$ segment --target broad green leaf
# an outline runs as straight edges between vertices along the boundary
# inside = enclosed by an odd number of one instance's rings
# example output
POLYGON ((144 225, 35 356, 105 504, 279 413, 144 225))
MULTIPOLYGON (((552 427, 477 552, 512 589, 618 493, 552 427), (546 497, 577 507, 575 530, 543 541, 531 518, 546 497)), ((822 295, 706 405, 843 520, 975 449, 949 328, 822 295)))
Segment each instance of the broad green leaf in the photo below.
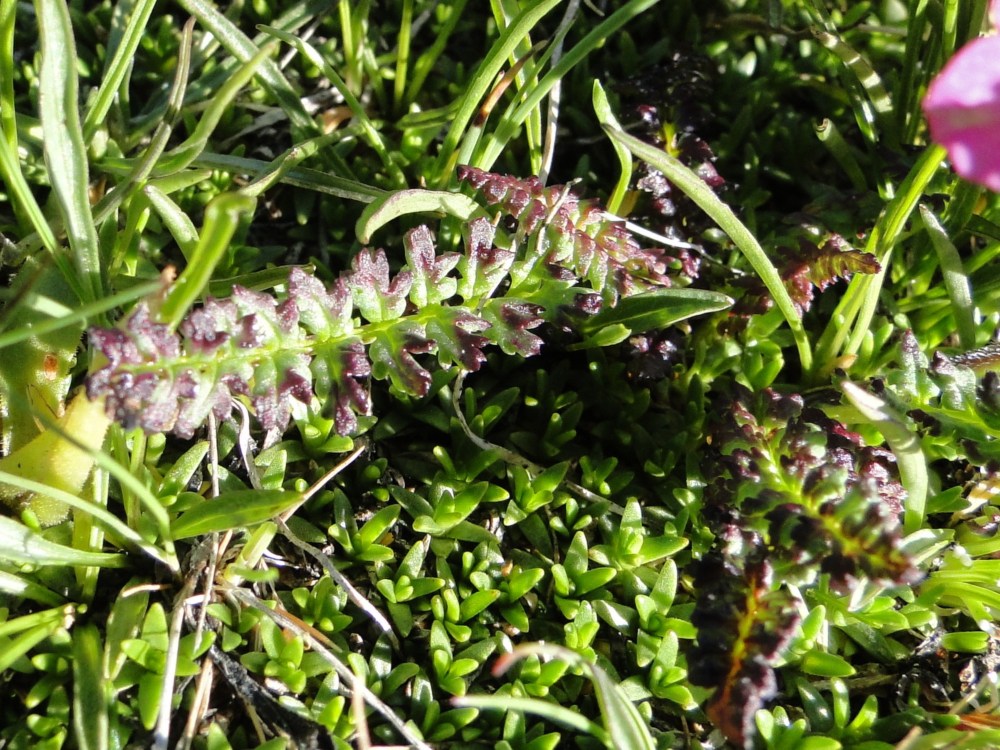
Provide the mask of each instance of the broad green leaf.
POLYGON ((11 518, 0 516, 0 559, 19 564, 28 564, 37 566, 66 565, 123 568, 131 564, 124 555, 107 553, 82 551, 53 542, 11 518))
POLYGON ((218 498, 208 499, 191 510, 183 514, 172 524, 171 529, 175 539, 185 538, 259 524, 277 515, 300 502, 302 497, 300 493, 283 490, 241 490, 222 494, 218 498))
POLYGON ((816 650, 811 650, 803 657, 800 668, 807 674, 825 677, 847 677, 855 674, 856 670, 848 661, 838 655, 816 650))
POLYGON ((631 334, 660 329, 691 317, 725 309, 732 305, 732 299, 720 293, 697 289, 670 288, 651 291, 621 299, 614 307, 607 308, 584 320, 579 326, 582 334, 586 337, 585 346, 604 329, 614 326, 623 326, 631 334))

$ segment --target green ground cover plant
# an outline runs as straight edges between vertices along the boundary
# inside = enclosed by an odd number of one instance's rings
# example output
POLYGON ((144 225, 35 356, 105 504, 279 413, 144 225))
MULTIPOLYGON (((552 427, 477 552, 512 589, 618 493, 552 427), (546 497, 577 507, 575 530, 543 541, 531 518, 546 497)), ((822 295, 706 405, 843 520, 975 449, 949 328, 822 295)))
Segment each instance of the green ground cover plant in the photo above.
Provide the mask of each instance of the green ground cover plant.
POLYGON ((0 3, 0 748, 664 748, 923 750, 1000 746, 1000 541, 1000 350, 994 340, 1000 317, 1000 199, 952 172, 945 147, 932 141, 920 104, 933 79, 966 43, 991 33, 987 1, 649 0, 586 4, 572 0, 212 2, 208 0, 0 3))

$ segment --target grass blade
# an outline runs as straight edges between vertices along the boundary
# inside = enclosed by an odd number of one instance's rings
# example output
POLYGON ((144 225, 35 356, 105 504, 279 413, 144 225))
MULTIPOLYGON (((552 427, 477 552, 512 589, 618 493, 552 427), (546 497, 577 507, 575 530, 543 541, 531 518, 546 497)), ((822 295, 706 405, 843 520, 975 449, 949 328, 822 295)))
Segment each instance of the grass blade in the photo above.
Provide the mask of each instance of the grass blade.
POLYGON ((490 135, 481 153, 471 164, 482 169, 490 169, 517 130, 532 112, 536 111, 541 101, 568 72, 621 27, 660 1, 658 0, 630 0, 595 27, 554 65, 536 86, 532 87, 523 100, 509 113, 505 113, 494 133, 490 135))
POLYGON ((124 568, 131 564, 125 555, 109 553, 82 551, 53 542, 11 518, 0 516, 0 558, 16 564, 40 566, 71 566, 76 565, 102 567, 124 568))
POLYGON ((355 230, 359 241, 363 244, 369 243, 374 233, 384 225, 401 216, 417 213, 441 213, 467 221, 477 215, 483 215, 484 211, 475 201, 460 193, 414 189, 396 192, 374 201, 366 206, 356 224, 355 230))
MULTIPOLYGON (((608 746, 608 733, 597 723, 585 716, 580 712, 553 702, 539 699, 501 695, 468 695, 451 698, 451 704, 456 707, 469 707, 484 710, 512 711, 534 714, 554 723, 583 734, 590 735, 608 746)), ((633 746, 619 745, 623 748, 633 746)))
POLYGON ((85 116, 82 130, 85 142, 90 142, 105 118, 121 85, 134 63, 134 57, 147 26, 148 21, 156 4, 156 0, 137 0, 134 7, 128 8, 131 3, 126 1, 121 2, 116 11, 130 12, 127 24, 120 38, 120 42, 114 50, 113 55, 106 63, 100 86, 91 106, 85 116))
POLYGON ((479 104, 488 93, 497 74, 522 41, 543 17, 558 4, 560 0, 543 0, 527 7, 512 21, 489 51, 466 88, 456 115, 442 145, 437 163, 429 179, 430 183, 442 187, 447 185, 452 176, 453 166, 451 162, 456 153, 459 141, 473 117, 479 104))
MULTIPOLYGON (((633 164, 631 154, 622 144, 613 140, 612 145, 620 164, 620 173, 619 178, 606 204, 607 212, 614 214, 618 214, 630 183, 633 170, 633 164)), ((605 92, 599 81, 595 79, 593 86, 593 106, 599 122, 602 126, 624 132, 622 127, 613 113, 605 92)))
POLYGON ((91 623, 77 625, 73 630, 72 637, 73 669, 73 725, 77 746, 83 750, 107 750, 109 743, 109 686, 104 678, 101 638, 96 626, 91 623))
POLYGON ((968 277, 957 249, 949 238, 944 228, 930 209, 921 204, 919 210, 932 244, 937 254, 946 289, 951 300, 954 319, 962 348, 968 350, 976 347, 976 313, 968 277))
POLYGON ((363 106, 345 82, 314 47, 296 36, 270 26, 263 26, 258 27, 264 32, 294 47, 312 64, 321 70, 341 95, 367 137, 370 146, 375 150, 386 169, 391 173, 396 184, 402 187, 405 183, 405 178, 398 165, 394 163, 383 139, 367 114, 363 106))
POLYGON ((882 434, 896 458, 902 484, 907 492, 904 508, 904 534, 910 534, 920 529, 923 523, 929 483, 926 458, 923 454, 918 436, 906 426, 904 418, 883 400, 851 382, 845 381, 840 385, 851 404, 860 412, 862 416, 882 434))
POLYGON ((35 4, 39 27, 42 59, 39 74, 39 106, 45 159, 54 194, 62 216, 74 262, 82 284, 83 302, 93 302, 102 296, 101 263, 97 233, 91 212, 87 152, 80 121, 78 99, 79 83, 76 70, 77 56, 68 6, 61 0, 38 0, 35 4))
POLYGON ((928 147, 914 165, 892 199, 883 210, 866 243, 866 251, 876 256, 882 268, 876 275, 855 275, 834 312, 816 347, 816 367, 820 371, 827 369, 840 354, 856 354, 871 324, 894 248, 905 224, 930 181, 939 168, 946 155, 945 147, 934 145, 928 147))
POLYGON ((161 307, 159 315, 160 319, 173 329, 177 327, 192 305, 204 292, 216 267, 223 257, 238 226, 242 215, 251 212, 256 204, 256 199, 235 193, 224 193, 213 199, 206 208, 204 224, 188 266, 170 289, 161 307))
MULTIPOLYGON (((217 4, 208 0, 179 0, 179 4, 188 12, 195 16, 199 21, 222 45, 225 50, 242 63, 248 63, 259 51, 258 46, 240 30, 217 8, 217 4)), ((260 78, 263 84, 276 99, 289 118, 294 127, 306 134, 313 135, 317 129, 315 123, 305 110, 298 96, 275 62, 266 58, 260 65, 260 78)))

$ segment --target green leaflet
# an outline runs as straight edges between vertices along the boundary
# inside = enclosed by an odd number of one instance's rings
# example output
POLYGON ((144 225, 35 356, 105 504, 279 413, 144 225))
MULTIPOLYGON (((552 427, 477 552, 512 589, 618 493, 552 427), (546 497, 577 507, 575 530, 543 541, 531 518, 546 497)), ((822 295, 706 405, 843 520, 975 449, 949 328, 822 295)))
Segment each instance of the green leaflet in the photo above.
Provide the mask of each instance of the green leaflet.
POLYGON ((171 529, 175 540, 255 525, 264 522, 300 502, 302 497, 300 493, 282 490, 246 490, 226 493, 217 498, 208 499, 180 516, 172 525, 171 529))

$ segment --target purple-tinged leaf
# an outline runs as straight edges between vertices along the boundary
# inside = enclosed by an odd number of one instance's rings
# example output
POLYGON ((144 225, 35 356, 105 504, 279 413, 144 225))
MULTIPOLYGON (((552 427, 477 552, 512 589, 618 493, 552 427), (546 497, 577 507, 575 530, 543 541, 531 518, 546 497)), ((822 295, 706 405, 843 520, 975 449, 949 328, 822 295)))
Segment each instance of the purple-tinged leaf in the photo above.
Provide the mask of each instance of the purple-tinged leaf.
POLYGON ((355 304, 363 317, 369 321, 376 323, 396 319, 404 314, 406 307, 406 298, 412 283, 412 272, 403 270, 390 280, 390 268, 385 253, 380 249, 363 249, 352 260, 351 272, 347 275, 345 280, 352 293, 355 304))
POLYGON ((477 218, 468 223, 463 231, 465 242, 465 254, 459 262, 459 271, 462 277, 458 292, 465 301, 469 302, 491 296, 498 286, 505 278, 515 258, 515 252, 497 247, 493 243, 495 235, 495 228, 491 222, 484 218, 477 218))
POLYGON ((425 337, 422 326, 413 322, 406 321, 381 331, 369 347, 373 375, 379 379, 389 378, 393 385, 402 392, 415 396, 425 396, 430 387, 433 376, 413 356, 426 353, 434 350, 434 342, 425 337))
POLYGON ((669 286, 667 257, 658 249, 643 251, 622 222, 609 219, 596 205, 581 202, 576 195, 563 186, 544 187, 534 178, 523 179, 484 172, 467 166, 459 171, 459 177, 481 191, 484 201, 516 219, 518 237, 527 237, 541 231, 544 243, 523 243, 543 248, 545 256, 539 265, 528 259, 535 273, 560 268, 565 269, 575 277, 584 278, 611 303, 621 296, 659 286, 669 286))
POLYGON ((751 545, 751 558, 742 569, 724 554, 713 553, 705 557, 697 566, 694 590, 699 593, 691 621, 698 629, 698 643, 688 660, 690 680, 694 685, 717 688, 706 708, 708 715, 722 733, 738 747, 753 748, 756 731, 754 716, 778 691, 773 665, 794 634, 799 618, 796 599, 785 589, 774 587, 773 570, 767 560, 761 558, 759 546, 751 545))
POLYGON ((316 392, 325 403, 325 411, 333 415, 338 435, 348 435, 354 433, 358 428, 357 415, 371 415, 371 401, 368 389, 368 381, 371 374, 371 364, 361 341, 355 338, 340 342, 335 346, 325 346, 318 350, 311 367, 314 378, 316 392))
POLYGON ((309 357, 304 354, 289 353, 260 362, 254 373, 254 383, 250 393, 253 406, 261 426, 268 430, 282 431, 288 424, 291 414, 291 399, 307 404, 312 400, 311 374, 309 367, 309 357))
POLYGON ((442 302, 454 296, 457 286, 457 280, 448 276, 462 257, 455 253, 446 253, 436 257, 434 240, 429 229, 425 226, 421 225, 406 233, 403 240, 405 254, 408 266, 413 276, 413 282, 410 292, 410 299, 419 309, 429 304, 442 302))
POLYGON ((217 300, 210 297, 202 307, 191 310, 182 322, 179 329, 192 351, 209 354, 230 341, 232 331, 238 330, 236 324, 238 316, 235 304, 230 300, 217 300))
POLYGON ((426 335, 436 343, 440 361, 444 364, 456 364, 472 372, 478 371, 481 365, 487 360, 482 348, 490 343, 490 339, 477 333, 491 327, 488 322, 460 308, 442 308, 426 325, 426 335))
POLYGON ((529 331, 544 322, 540 315, 543 310, 540 306, 520 301, 503 299, 491 301, 482 311, 483 316, 490 326, 485 332, 486 336, 508 354, 517 354, 527 357, 539 354, 542 344, 542 339, 529 331))
POLYGON ((337 278, 328 290, 318 279, 299 268, 293 268, 289 277, 289 299, 293 301, 297 308, 302 326, 311 334, 324 339, 345 336, 353 331, 352 316, 354 307, 351 292, 343 278, 337 278))

